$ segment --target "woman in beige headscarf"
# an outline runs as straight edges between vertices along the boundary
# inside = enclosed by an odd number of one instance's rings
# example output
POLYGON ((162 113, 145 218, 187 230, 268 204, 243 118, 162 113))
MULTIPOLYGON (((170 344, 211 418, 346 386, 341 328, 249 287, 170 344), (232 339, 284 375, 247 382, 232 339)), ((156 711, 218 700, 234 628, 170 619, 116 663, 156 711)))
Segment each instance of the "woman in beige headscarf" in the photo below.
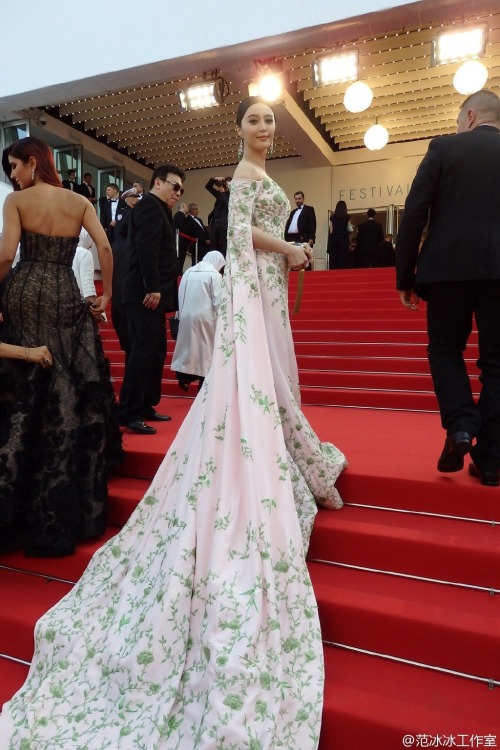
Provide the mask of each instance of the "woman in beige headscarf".
POLYGON ((175 372, 181 389, 187 391, 191 382, 198 380, 200 389, 211 363, 213 351, 218 306, 220 302, 222 285, 221 271, 225 264, 224 256, 218 251, 209 251, 202 260, 184 273, 179 288, 179 330, 173 357, 171 368, 175 372))

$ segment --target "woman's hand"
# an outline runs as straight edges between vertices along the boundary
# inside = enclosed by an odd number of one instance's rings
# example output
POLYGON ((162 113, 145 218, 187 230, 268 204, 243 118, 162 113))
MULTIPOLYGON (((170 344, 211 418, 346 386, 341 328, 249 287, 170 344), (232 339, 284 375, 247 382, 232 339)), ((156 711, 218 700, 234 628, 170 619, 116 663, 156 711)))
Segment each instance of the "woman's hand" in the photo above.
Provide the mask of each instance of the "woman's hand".
POLYGON ((38 346, 40 347, 29 348, 27 349, 28 355, 28 361, 38 364, 43 368, 47 368, 53 365, 53 358, 49 350, 46 346, 38 346))
POLYGON ((310 247, 307 243, 303 243, 300 245, 290 243, 289 247, 289 251, 287 255, 287 262, 291 270, 299 270, 302 268, 307 268, 312 258, 312 251, 310 247))
POLYGON ((102 314, 105 313, 107 305, 109 301, 110 297, 104 294, 95 299, 94 303, 90 305, 90 310, 92 314, 95 318, 101 319, 102 314))

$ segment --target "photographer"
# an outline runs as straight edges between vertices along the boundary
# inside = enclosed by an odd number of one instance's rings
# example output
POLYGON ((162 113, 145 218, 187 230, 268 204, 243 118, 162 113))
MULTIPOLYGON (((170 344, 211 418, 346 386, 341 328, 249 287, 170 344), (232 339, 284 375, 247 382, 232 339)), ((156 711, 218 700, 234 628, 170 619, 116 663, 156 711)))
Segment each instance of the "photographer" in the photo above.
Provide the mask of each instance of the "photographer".
POLYGON ((218 250, 226 257, 227 237, 228 207, 229 203, 229 184, 231 181, 231 177, 214 177, 209 179, 205 187, 216 199, 215 205, 211 215, 212 219, 210 226, 210 248, 214 250, 218 250))

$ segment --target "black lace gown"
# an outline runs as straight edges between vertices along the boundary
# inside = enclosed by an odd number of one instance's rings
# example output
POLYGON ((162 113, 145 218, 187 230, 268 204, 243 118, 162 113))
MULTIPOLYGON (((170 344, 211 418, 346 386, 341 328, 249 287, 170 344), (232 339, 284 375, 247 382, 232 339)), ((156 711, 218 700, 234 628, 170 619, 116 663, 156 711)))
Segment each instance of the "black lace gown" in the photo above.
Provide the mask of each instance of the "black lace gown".
POLYGON ((21 241, 21 260, 5 280, 1 298, 4 321, 0 334, 0 340, 28 347, 47 345, 53 355, 54 365, 47 369, 19 360, 0 359, 0 552, 12 547, 13 539, 30 556, 60 556, 71 554, 78 540, 101 534, 104 530, 109 468, 121 459, 121 438, 117 420, 115 400, 97 326, 80 294, 72 269, 72 261, 79 238, 49 236, 23 231, 21 241))

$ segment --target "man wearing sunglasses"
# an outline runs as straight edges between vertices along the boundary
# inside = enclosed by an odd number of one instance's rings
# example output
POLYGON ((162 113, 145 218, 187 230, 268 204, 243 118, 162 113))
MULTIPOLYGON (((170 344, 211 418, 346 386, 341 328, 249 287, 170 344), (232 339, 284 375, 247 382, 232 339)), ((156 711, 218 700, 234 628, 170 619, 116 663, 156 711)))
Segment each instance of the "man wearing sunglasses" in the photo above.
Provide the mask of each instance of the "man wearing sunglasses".
POLYGON ((127 319, 129 347, 120 399, 119 414, 121 424, 131 431, 140 434, 153 434, 157 431, 144 421, 170 421, 171 417, 160 414, 154 408, 160 401, 163 370, 166 353, 166 336, 165 313, 178 310, 177 287, 178 262, 171 220, 171 210, 183 194, 184 172, 174 164, 166 164, 155 168, 151 180, 150 191, 135 207, 131 217, 129 239, 129 266, 122 286, 122 299, 127 319))

